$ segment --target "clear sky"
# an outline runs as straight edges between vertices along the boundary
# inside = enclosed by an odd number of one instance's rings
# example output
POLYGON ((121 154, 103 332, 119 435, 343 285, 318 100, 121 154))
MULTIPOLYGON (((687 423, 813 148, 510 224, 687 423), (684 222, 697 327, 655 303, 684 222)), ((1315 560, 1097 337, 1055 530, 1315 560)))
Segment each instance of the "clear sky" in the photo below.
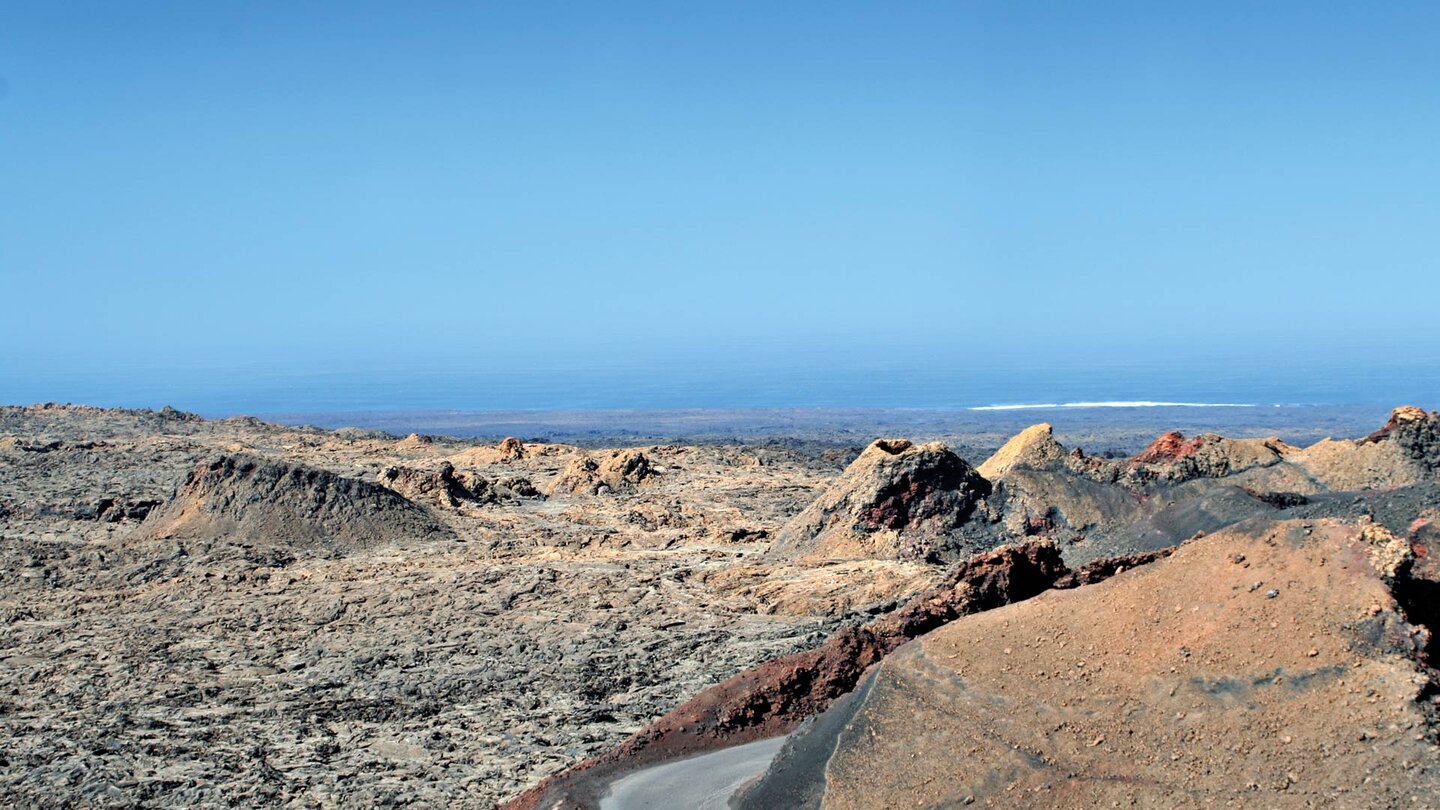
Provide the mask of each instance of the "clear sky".
MULTIPOLYGON (((528 373, 536 408, 567 404, 535 371, 588 373, 597 392, 620 384, 597 369, 744 381, 753 376, 778 392, 770 404, 807 404, 786 375, 819 366, 852 383, 880 366, 959 375, 1020 363, 1079 374, 1142 363, 1211 369, 1242 356, 1313 375, 1334 364, 1352 376, 1382 353, 1396 374, 1440 356, 1440 46, 1440 3, 846 3, 6 2, 0 12, 0 402, 52 399, 239 409, 386 404, 383 397, 322 397, 327 374, 390 381, 408 394, 394 404, 448 407, 522 406, 524 395, 487 396, 528 373), (445 373, 464 378, 446 394, 415 395, 445 373), (279 372, 289 381, 249 402, 279 372)), ((624 397, 578 397, 576 403, 625 404, 624 397)), ((1365 401, 1364 391, 1334 390, 1327 397, 1365 401)), ((922 385, 914 405, 944 398, 922 385)))

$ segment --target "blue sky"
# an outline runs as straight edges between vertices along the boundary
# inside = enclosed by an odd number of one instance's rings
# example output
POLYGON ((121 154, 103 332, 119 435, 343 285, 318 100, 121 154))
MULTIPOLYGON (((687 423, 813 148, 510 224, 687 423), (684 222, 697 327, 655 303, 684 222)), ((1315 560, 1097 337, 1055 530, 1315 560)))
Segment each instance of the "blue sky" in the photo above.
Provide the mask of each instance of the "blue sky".
MULTIPOLYGON (((787 375, 819 366, 838 379, 884 368, 962 376, 1022 364, 1071 374, 1158 363, 1179 374, 1258 355, 1299 377, 1339 369, 1353 378, 1381 352, 1398 371, 1440 356, 1432 303, 1440 298, 1440 48, 1440 7, 1432 3, 512 3, 6 3, 0 17, 0 402, 54 399, 238 409, 385 404, 324 394, 332 374, 424 388, 428 374, 465 377, 449 394, 404 401, 434 407, 521 406, 525 394, 488 395, 519 374, 586 372, 597 390, 616 384, 596 368, 742 381, 752 376, 779 391, 773 404, 807 404, 803 389, 785 395, 787 375)), ((568 404, 538 376, 529 390, 537 407, 568 404)), ((941 396, 920 385, 915 405, 941 396)), ((1327 397, 1364 401, 1341 387, 1327 397)))

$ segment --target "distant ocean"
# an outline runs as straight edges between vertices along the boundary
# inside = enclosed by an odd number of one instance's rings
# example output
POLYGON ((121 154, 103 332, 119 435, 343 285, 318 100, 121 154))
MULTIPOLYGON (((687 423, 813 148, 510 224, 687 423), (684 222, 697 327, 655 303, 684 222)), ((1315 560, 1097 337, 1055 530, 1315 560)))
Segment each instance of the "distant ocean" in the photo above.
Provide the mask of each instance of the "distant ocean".
POLYGON ((1186 356, 1140 330, 1134 348, 1108 352, 1131 359, 1107 361, 1079 349, 1027 355, 971 346, 874 346, 861 351, 821 344, 769 348, 763 344, 666 351, 661 331, 651 341, 661 347, 647 354, 580 346, 573 360, 541 360, 503 353, 354 358, 316 356, 300 346, 294 358, 170 365, 137 357, 76 370, 37 360, 26 368, 0 357, 0 402, 15 404, 50 401, 129 407, 174 407, 215 417, 248 414, 287 422, 480 437, 511 435, 590 441, 624 438, 764 438, 788 434, 858 439, 882 430, 922 436, 997 435, 1035 421, 1052 421, 1060 433, 1123 425, 1227 430, 1234 434, 1348 435, 1369 433, 1398 404, 1440 409, 1440 352, 1401 351, 1389 346, 1297 344, 1186 356))

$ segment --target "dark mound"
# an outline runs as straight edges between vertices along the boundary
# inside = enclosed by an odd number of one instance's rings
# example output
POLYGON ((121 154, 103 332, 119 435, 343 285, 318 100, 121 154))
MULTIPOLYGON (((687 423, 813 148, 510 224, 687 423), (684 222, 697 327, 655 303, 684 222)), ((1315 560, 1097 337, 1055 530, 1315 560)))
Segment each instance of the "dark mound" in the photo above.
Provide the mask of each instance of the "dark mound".
POLYGON ((806 559, 841 558, 960 559, 1000 543, 985 499, 991 494, 991 484, 945 445, 936 442, 917 446, 905 440, 892 439, 873 442, 811 505, 789 522, 778 535, 775 553, 806 559))
POLYGON ((223 541, 236 543, 279 542, 294 550, 306 550, 337 556, 398 540, 452 537, 451 533, 427 511, 385 487, 313 468, 242 456, 224 456, 194 468, 172 498, 162 507, 153 511, 131 537, 138 542, 161 540, 223 541))

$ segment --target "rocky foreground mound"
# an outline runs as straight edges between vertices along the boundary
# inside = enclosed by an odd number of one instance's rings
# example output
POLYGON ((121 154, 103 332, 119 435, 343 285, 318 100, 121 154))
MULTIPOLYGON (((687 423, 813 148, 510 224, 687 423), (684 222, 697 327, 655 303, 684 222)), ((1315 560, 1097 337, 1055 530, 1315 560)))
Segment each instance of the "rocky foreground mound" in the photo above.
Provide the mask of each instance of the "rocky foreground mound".
POLYGON ((991 528, 985 498, 991 493, 990 483, 947 447, 937 442, 917 446, 904 439, 881 439, 869 445, 819 497, 780 531, 773 551, 802 559, 870 557, 924 560, 961 559, 978 550, 999 544, 991 528))
POLYGON ((1440 793, 1440 760, 1435 743, 1435 673, 1422 660, 1429 633, 1416 614, 1433 608, 1406 602, 1417 552, 1374 525, 1292 522, 1251 524, 1185 544, 1169 557, 1092 587, 1056 592, 949 623, 884 659, 845 705, 792 738, 740 807, 882 808, 899 806, 1386 807, 1430 806, 1440 793))
POLYGON ((908 642, 960 618, 1030 598, 1050 588, 1071 588, 1102 581, 1132 566, 1145 564, 1169 552, 1103 561, 1073 572, 1065 566, 1055 546, 1042 541, 999 548, 976 556, 953 567, 939 584, 869 622, 841 629, 816 648, 773 659, 711 687, 604 754, 541 783, 506 806, 510 810, 594 807, 614 777, 640 767, 722 747, 735 745, 784 734, 839 701, 843 703, 872 666, 908 642))
POLYGON ((151 512, 132 537, 133 543, 166 540, 280 544, 290 550, 316 552, 333 557, 399 540, 449 537, 449 531, 421 507, 385 487, 314 468, 239 455, 226 455, 194 467, 172 498, 161 507, 151 512))

